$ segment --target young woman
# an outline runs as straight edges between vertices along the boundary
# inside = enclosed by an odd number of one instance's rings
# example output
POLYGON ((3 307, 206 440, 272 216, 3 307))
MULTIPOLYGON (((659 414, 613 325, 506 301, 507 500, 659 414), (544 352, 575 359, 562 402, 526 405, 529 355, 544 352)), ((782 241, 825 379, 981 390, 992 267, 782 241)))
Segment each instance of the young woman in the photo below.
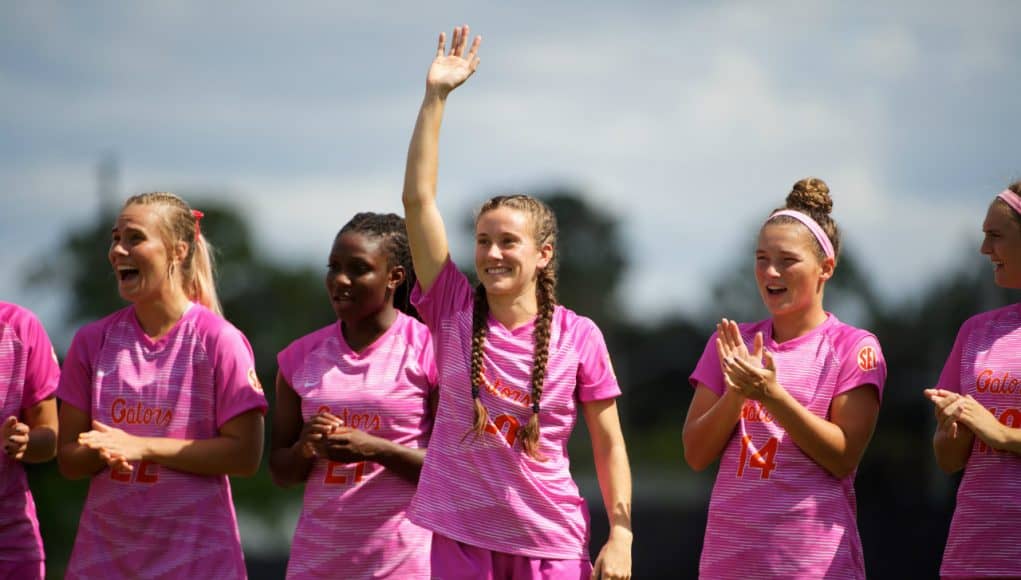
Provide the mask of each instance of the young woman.
MULTIPOLYGON (((1018 487, 1021 476, 1021 356, 1021 303, 975 315, 962 325, 935 388, 925 390, 925 394, 933 404, 938 424, 933 443, 936 459, 942 469, 949 473, 964 469, 940 572, 942 578, 1021 577, 1021 546, 1011 538, 1021 522, 1021 492, 1018 487)), ((984 239, 979 250, 993 262, 995 284, 1005 288, 1021 289, 1021 182, 1016 182, 996 197, 989 207, 983 225, 984 239)))
POLYGON ((198 224, 202 215, 173 194, 153 193, 131 197, 125 203, 113 228, 109 258, 117 279, 119 293, 131 305, 77 331, 63 367, 58 393, 61 399, 58 461, 62 473, 70 479, 92 478, 67 573, 68 577, 138 578, 143 577, 241 578, 246 575, 227 475, 253 475, 258 468, 262 450, 265 399, 255 371, 252 351, 244 335, 222 318, 213 283, 209 248, 198 224))
POLYGON ((57 433, 57 407, 54 397, 59 377, 59 369, 53 348, 43 327, 31 312, 14 304, 0 302, 0 418, 3 422, 0 431, 4 454, 0 459, 0 578, 42 579, 45 575, 43 546, 34 504, 22 462, 38 463, 50 460, 56 455, 57 433))
POLYGON ((294 536, 287 574, 288 578, 362 578, 429 579, 430 532, 408 521, 406 511, 414 494, 432 423, 436 377, 433 348, 427 327, 400 309, 409 310, 408 295, 414 278, 404 219, 394 214, 359 213, 338 232, 329 256, 325 287, 339 321, 295 341, 278 355, 277 397, 270 468, 275 481, 282 486, 306 483, 303 508, 294 536))
POLYGON ((475 267, 481 283, 473 289, 451 260, 443 222, 435 201, 440 126, 448 94, 467 79, 478 66, 479 37, 468 47, 468 26, 455 29, 449 54, 443 33, 427 77, 426 92, 410 144, 403 198, 413 259, 418 282, 412 298, 437 343, 440 399, 433 435, 410 514, 413 521, 433 531, 432 564, 434 577, 449 578, 629 578, 631 569, 630 474, 615 401, 620 392, 601 333, 592 322, 555 303, 556 220, 549 208, 534 198, 521 195, 493 198, 483 205, 476 220, 475 267), (565 444, 575 423, 579 403, 591 434, 596 467, 610 524, 610 537, 591 568, 587 548, 589 533, 587 508, 570 476, 565 444))
POLYGON ((712 493, 700 567, 701 578, 789 577, 806 578, 865 578, 864 562, 856 524, 854 474, 875 426, 887 369, 875 336, 845 324, 823 309, 823 292, 836 267, 839 245, 838 230, 829 215, 832 204, 826 184, 811 177, 795 184, 784 209, 773 212, 760 230, 755 257, 755 274, 760 294, 772 317, 759 322, 739 324, 723 318, 689 380, 696 390, 686 418, 683 435, 685 459, 693 469, 703 470, 720 457, 719 469, 712 493))

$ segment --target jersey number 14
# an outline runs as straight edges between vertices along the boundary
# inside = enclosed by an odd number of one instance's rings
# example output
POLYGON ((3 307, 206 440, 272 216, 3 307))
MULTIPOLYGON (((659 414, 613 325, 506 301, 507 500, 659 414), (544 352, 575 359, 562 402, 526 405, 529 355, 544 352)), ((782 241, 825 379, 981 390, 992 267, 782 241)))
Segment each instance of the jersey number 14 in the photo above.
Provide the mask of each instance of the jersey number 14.
POLYGON ((778 437, 770 437, 764 446, 756 450, 752 442, 751 436, 746 434, 742 437, 741 452, 737 474, 738 477, 743 477, 746 465, 750 468, 760 469, 760 479, 768 479, 771 473, 776 467, 776 458, 779 442, 778 437))

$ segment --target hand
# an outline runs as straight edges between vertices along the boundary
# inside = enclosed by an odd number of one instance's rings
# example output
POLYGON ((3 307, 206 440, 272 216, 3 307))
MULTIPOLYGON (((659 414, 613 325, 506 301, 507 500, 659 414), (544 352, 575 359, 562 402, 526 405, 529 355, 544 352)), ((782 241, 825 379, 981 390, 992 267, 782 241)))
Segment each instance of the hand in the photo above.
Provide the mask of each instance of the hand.
POLYGON ((632 569, 631 554, 631 544, 630 539, 626 540, 615 537, 611 533, 611 536, 600 552, 596 559, 590 580, 627 580, 631 578, 632 569))
POLYGON ((0 438, 3 442, 5 453, 14 460, 22 460, 24 456, 28 446, 30 428, 27 424, 19 422, 16 416, 9 416, 3 423, 0 438))
POLYGON ((469 26, 454 27, 449 53, 445 53, 446 33, 440 33, 436 55, 429 69, 427 76, 427 92, 434 92, 444 98, 452 91, 468 79, 475 72, 481 60, 477 55, 481 40, 481 36, 476 36, 467 55, 465 53, 469 36, 469 26))
POLYGON ((725 370, 726 362, 731 359, 742 359, 754 364, 761 366, 763 346, 763 338, 761 332, 757 333, 753 340, 753 350, 749 351, 742 338, 738 324, 734 321, 723 318, 717 325, 716 347, 721 366, 721 370, 725 370))
POLYGON ((364 461, 372 461, 382 453, 388 441, 371 435, 363 431, 348 427, 339 427, 328 435, 323 444, 326 456, 332 461, 343 463, 352 463, 364 461))
POLYGON ((323 454, 323 443, 327 435, 345 424, 342 420, 328 412, 319 412, 304 423, 297 445, 298 452, 306 459, 311 459, 323 454))
POLYGON ((945 429, 956 437, 964 426, 987 444, 995 448, 1000 448, 1004 440, 1003 425, 992 413, 970 395, 962 395, 941 389, 928 389, 924 392, 936 406, 936 415, 941 429, 945 429), (956 424, 956 430, 951 426, 944 427, 945 424, 956 424))
POLYGON ((957 438, 961 429, 967 429, 966 427, 960 426, 953 415, 943 412, 949 405, 961 397, 959 394, 949 391, 941 389, 926 389, 924 392, 925 396, 934 404, 934 412, 937 423, 937 430, 942 433, 944 437, 952 440, 957 438))
POLYGON ((144 439, 127 433, 120 429, 108 426, 97 420, 92 421, 93 430, 78 434, 78 444, 97 451, 102 459, 106 462, 111 469, 117 469, 127 471, 133 471, 130 461, 142 461, 146 452, 146 447, 144 439))

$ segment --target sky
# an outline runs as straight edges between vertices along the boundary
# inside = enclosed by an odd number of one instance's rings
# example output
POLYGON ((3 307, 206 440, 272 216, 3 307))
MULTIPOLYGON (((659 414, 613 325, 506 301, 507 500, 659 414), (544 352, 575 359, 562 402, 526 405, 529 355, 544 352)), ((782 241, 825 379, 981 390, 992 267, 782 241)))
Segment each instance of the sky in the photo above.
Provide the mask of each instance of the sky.
POLYGON ((467 214, 490 195, 515 191, 536 192, 563 185, 583 192, 590 203, 620 220, 628 267, 618 297, 627 313, 640 320, 695 313, 709 305, 711 285, 734 267, 753 267, 747 243, 769 211, 781 204, 794 181, 813 174, 828 181, 847 250, 863 260, 884 298, 903 303, 968 259, 985 260, 976 252, 982 218, 992 197, 1020 175, 1021 3, 1006 1, 858 3, 838 2, 356 2, 65 2, 0 0, 0 272, 0 297, 38 310, 45 323, 59 315, 54 297, 24 288, 24 271, 51 258, 70 229, 94 219, 99 205, 95 166, 105 156, 115 156, 120 169, 118 200, 142 191, 174 190, 198 207, 211 198, 236 205, 254 225, 259 247, 281 263, 320 265, 338 228, 356 211, 399 211, 405 154, 438 33, 465 22, 483 37, 479 72, 450 97, 442 137, 439 197, 455 256, 466 256, 472 240, 460 227, 467 214))

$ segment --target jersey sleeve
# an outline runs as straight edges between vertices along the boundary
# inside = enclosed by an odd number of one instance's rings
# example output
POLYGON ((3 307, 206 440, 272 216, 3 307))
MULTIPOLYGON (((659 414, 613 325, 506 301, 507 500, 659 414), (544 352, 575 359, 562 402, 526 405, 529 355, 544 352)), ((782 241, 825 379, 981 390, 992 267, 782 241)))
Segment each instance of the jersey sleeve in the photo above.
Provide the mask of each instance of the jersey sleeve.
POLYGON ((51 342, 41 323, 35 316, 27 315, 24 321, 22 338, 26 353, 25 379, 22 403, 22 408, 29 408, 54 395, 57 389, 60 375, 60 370, 55 352, 51 342))
POLYGON ((93 363, 91 353, 98 345, 99 337, 92 332, 90 326, 81 329, 75 334, 62 367, 58 382, 57 393, 58 398, 64 403, 69 404, 91 417, 91 408, 93 369, 93 363))
POLYGON ((429 291, 424 293, 417 281, 411 295, 411 301, 430 330, 435 332, 443 320, 455 312, 471 311, 473 306, 474 292, 466 277, 457 268, 453 261, 448 258, 429 291))
POLYGON ((689 382, 692 388, 696 388, 700 383, 704 385, 718 396, 722 396, 724 392, 724 384, 723 375, 715 345, 717 336, 715 331, 710 337, 696 366, 689 378, 689 382))
POLYGON ((216 336, 212 353, 214 380, 216 391, 216 418, 217 428, 221 428, 226 422, 243 413, 255 409, 265 414, 267 404, 263 390, 255 370, 253 352, 246 338, 234 327, 226 325, 216 336))
POLYGON ((586 318, 580 317, 576 323, 583 326, 579 334, 578 349, 579 364, 577 376, 578 401, 585 402, 617 398, 621 392, 604 338, 601 332, 594 322, 586 318))
POLYGON ((887 371, 886 362, 876 337, 870 334, 866 334, 855 342, 852 348, 843 359, 836 388, 832 396, 835 397, 861 386, 866 385, 874 385, 881 401, 883 393, 887 371))
POLYGON ((427 335, 424 339, 422 346, 418 355, 418 363, 420 367, 426 375, 429 385, 429 393, 435 392, 438 387, 438 371, 435 354, 434 347, 431 336, 427 335))

